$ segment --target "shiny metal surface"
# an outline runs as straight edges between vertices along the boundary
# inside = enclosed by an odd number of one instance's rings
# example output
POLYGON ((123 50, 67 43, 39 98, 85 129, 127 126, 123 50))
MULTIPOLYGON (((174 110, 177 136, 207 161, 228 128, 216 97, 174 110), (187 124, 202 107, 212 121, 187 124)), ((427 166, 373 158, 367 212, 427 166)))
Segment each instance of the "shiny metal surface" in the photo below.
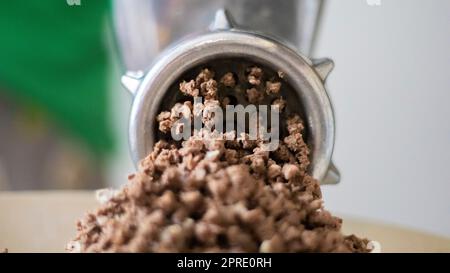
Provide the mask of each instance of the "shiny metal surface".
POLYGON ((323 0, 285 0, 279 1, 269 0, 134 0, 114 0, 114 18, 115 30, 124 65, 127 70, 147 70, 157 54, 174 41, 188 35, 206 30, 214 18, 216 10, 224 8, 230 12, 238 25, 244 29, 259 31, 278 37, 294 46, 306 56, 310 55, 323 3, 323 0))

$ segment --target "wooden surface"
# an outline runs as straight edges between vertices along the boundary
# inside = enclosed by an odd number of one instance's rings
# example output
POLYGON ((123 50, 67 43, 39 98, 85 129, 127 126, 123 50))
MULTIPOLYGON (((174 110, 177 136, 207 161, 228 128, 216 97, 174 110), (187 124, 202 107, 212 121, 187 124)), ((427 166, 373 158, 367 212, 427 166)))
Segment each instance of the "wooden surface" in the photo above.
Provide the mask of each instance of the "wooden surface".
MULTIPOLYGON (((0 193, 0 251, 6 247, 11 252, 64 252, 65 245, 76 233, 75 221, 84 215, 85 211, 93 209, 97 206, 94 192, 86 191, 50 191, 46 192, 38 192, 0 193)), ((352 233, 381 242, 382 252, 450 252, 450 239, 414 231, 404 228, 357 220, 344 216, 344 232, 348 234, 352 233)))

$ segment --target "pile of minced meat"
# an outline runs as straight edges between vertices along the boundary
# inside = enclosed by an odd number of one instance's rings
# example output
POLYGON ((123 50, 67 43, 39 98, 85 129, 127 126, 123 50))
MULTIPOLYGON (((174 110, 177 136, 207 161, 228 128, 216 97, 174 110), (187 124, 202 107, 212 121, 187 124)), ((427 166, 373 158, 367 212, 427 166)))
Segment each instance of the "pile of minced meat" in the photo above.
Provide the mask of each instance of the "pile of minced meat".
MULTIPOLYGON (((333 216, 323 208, 319 183, 307 173, 309 162, 309 149, 304 140, 304 123, 298 115, 285 116, 286 133, 277 150, 269 152, 261 147, 263 141, 251 140, 245 133, 229 138, 235 132, 228 132, 219 137, 202 130, 194 133, 189 140, 176 142, 167 138, 156 143, 151 153, 141 161, 137 173, 129 176, 129 181, 121 190, 100 192, 100 198, 104 203, 95 211, 87 214, 77 225, 78 233, 75 239, 67 245, 70 252, 370 252, 373 247, 369 241, 352 235, 344 236, 341 232, 342 220, 333 216)), ((273 101, 281 113, 285 110, 286 102, 279 94, 283 87, 282 72, 277 78, 265 79, 263 69, 253 66, 246 69, 244 83, 232 72, 219 75, 208 69, 202 69, 195 79, 181 82, 179 90, 186 96, 186 101, 177 104, 171 109, 162 112, 156 117, 161 133, 170 136, 170 129, 181 116, 192 118, 199 113, 195 107, 205 108, 219 106, 223 107, 231 102, 225 97, 218 98, 221 90, 245 86, 244 95, 248 102, 257 104, 267 96, 277 97, 273 101), (193 106, 192 96, 201 96, 204 100, 200 106, 193 106)))

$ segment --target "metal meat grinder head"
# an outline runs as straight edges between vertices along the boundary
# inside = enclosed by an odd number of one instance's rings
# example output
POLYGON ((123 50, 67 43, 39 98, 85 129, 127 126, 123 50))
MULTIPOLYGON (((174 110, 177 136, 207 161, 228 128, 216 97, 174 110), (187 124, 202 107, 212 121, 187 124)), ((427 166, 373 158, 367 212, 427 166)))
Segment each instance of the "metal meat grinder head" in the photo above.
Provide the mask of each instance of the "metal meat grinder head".
POLYGON ((148 155, 158 137, 156 122, 156 115, 165 107, 176 103, 178 89, 174 88, 186 74, 202 65, 225 61, 227 65, 232 66, 243 61, 249 61, 275 71, 282 71, 288 86, 283 94, 287 101, 287 108, 294 112, 299 112, 305 121, 307 132, 307 142, 311 150, 311 157, 310 174, 324 184, 336 184, 339 180, 339 173, 331 162, 335 135, 335 127, 333 109, 324 85, 326 78, 333 68, 333 62, 329 59, 311 60, 300 54, 292 47, 280 40, 258 32, 240 29, 225 10, 218 10, 208 32, 189 36, 165 49, 156 59, 148 72, 129 72, 122 77, 122 83, 134 96, 129 125, 129 137, 131 152, 135 164, 148 155))

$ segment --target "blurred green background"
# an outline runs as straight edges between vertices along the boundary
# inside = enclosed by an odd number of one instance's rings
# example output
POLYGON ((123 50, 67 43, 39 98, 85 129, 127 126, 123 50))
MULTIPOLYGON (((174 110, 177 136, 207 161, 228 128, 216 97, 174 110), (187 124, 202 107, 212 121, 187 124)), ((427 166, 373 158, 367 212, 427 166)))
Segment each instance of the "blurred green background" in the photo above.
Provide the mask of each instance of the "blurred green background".
POLYGON ((79 188, 95 188, 104 184, 102 172, 106 159, 114 153, 115 141, 111 118, 111 101, 109 89, 114 53, 114 43, 107 39, 111 34, 111 2, 106 0, 84 0, 78 5, 69 5, 72 1, 58 0, 18 0, 0 2, 0 140, 0 189, 79 188))

